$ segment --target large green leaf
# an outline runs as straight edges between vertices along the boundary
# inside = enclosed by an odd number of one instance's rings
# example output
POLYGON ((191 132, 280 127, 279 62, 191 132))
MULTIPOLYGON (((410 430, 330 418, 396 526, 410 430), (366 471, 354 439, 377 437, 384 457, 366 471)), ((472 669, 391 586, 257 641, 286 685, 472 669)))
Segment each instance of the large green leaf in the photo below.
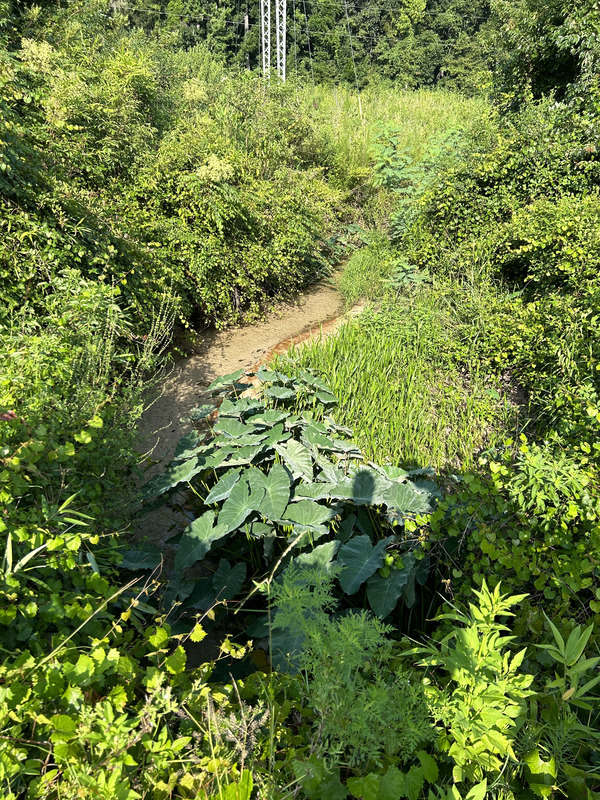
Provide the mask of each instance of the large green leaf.
POLYGON ((258 508, 259 513, 266 518, 274 520, 282 517, 290 499, 291 483, 288 471, 280 464, 274 464, 267 476, 263 484, 265 492, 264 496, 258 508))
POLYGON ((249 466, 244 472, 243 478, 247 483, 250 489, 250 494, 249 503, 253 511, 258 511, 264 499, 267 481, 267 475, 255 466, 249 466))
POLYGON ((217 377, 207 388, 207 392, 215 392, 225 387, 228 387, 236 384, 239 379, 244 375, 245 371, 243 368, 233 373, 226 375, 217 377))
POLYGON ((276 399, 282 400, 289 399, 295 396, 295 392, 293 389, 286 387, 274 385, 266 389, 265 393, 268 397, 272 397, 276 399))
POLYGON ((378 465, 374 468, 384 476, 391 481, 394 481, 405 478, 409 473, 405 470, 399 467, 391 465, 378 465))
MULTIPOLYGON (((197 407, 192 408, 188 413, 188 420, 195 422, 205 419, 215 410, 215 405, 211 404, 204 404, 197 407)), ((187 421, 184 417, 183 419, 187 421)))
POLYGON ((258 400, 244 397, 233 400, 226 397, 219 407, 219 418, 230 417, 239 419, 247 417, 249 413, 263 408, 263 404, 258 400))
POLYGON ((251 421, 255 426, 268 427, 272 427, 285 420, 289 416, 288 412, 271 409, 269 409, 252 416, 251 421))
POLYGON ((398 513, 394 516, 402 517, 403 513, 414 514, 426 513, 432 510, 432 493, 425 491, 418 491, 409 481, 405 483, 392 482, 383 494, 383 500, 388 507, 398 513))
POLYGON ((155 545, 146 545, 138 549, 127 550, 123 552, 123 559, 119 565, 121 569, 138 570, 152 570, 161 564, 163 556, 163 551, 155 545))
POLYGON ((257 448, 257 452, 260 444, 261 448, 267 436, 266 432, 256 434, 248 433, 234 439, 230 438, 220 438, 215 439, 215 445, 218 447, 230 447, 233 445, 239 448, 252 446, 257 448))
POLYGON ((348 778, 347 783, 348 788, 352 796, 361 800, 378 800, 380 787, 380 777, 374 773, 370 773, 362 777, 354 778, 348 778))
POLYGON ((198 431, 193 430, 179 439, 176 446, 173 458, 173 461, 182 460, 182 457, 188 457, 193 454, 200 441, 200 435, 198 431))
POLYGON ((279 443, 283 443, 290 439, 292 433, 284 431, 284 428, 282 424, 276 424, 263 441, 263 446, 270 446, 279 443))
POLYGON ((346 477, 342 469, 332 463, 328 458, 318 452, 315 456, 315 463, 321 468, 322 472, 319 476, 319 479, 324 481, 336 484, 340 483, 346 477))
POLYGON ((213 578, 213 587, 216 600, 229 600, 234 598, 238 593, 242 587, 246 576, 246 565, 244 561, 239 562, 232 567, 230 563, 225 559, 221 559, 213 578))
POLYGON ((292 629, 288 626, 282 627, 278 627, 277 613, 273 622, 268 644, 271 651, 271 661, 273 669, 279 672, 289 672, 292 674, 299 672, 295 663, 302 652, 304 640, 304 634, 292 629))
POLYGON ((310 499, 314 500, 329 499, 332 497, 331 492, 337 487, 337 483, 300 483, 294 490, 294 499, 310 499))
POLYGON ((264 366, 260 366, 256 373, 256 377, 263 382, 272 382, 289 383, 292 379, 284 373, 277 371, 272 371, 264 366))
POLYGON ((340 584, 345 593, 353 595, 360 587, 375 571, 383 566, 385 555, 385 549, 393 537, 389 537, 380 541, 373 547, 369 536, 363 535, 354 537, 341 547, 338 553, 337 562, 344 567, 339 578, 340 584))
POLYGON ((335 516, 336 510, 319 504, 312 500, 301 500, 290 504, 285 511, 284 521, 289 521, 301 528, 320 529, 323 523, 335 516))
POLYGON ((240 477, 240 469, 231 469, 225 473, 211 490, 204 501, 205 505, 210 505, 221 501, 227 498, 230 494, 232 489, 239 479, 240 477))
POLYGON ((251 492, 247 482, 242 479, 236 483, 224 504, 219 514, 219 524, 224 526, 228 532, 233 531, 240 527, 254 510, 254 505, 251 501, 251 492))
POLYGON ((311 481, 313 477, 313 466, 312 457, 308 449, 292 438, 291 440, 284 445, 276 443, 275 448, 291 469, 294 476, 301 476, 311 481))
POLYGON ((225 454, 228 466, 240 466, 249 465, 258 456, 265 451, 263 444, 256 445, 237 447, 231 447, 223 448, 222 452, 225 454))
POLYGON ((214 604, 215 598, 215 594, 212 583, 212 577, 204 577, 195 580, 193 583, 193 589, 183 604, 183 608, 191 608, 203 610, 207 610, 214 604))
POLYGON ((352 501, 356 505, 381 505, 383 502, 390 485, 388 481, 373 470, 366 467, 357 471, 354 475, 339 482, 336 488, 332 490, 331 497, 337 499, 344 499, 352 501))
POLYGON ((299 369, 298 372, 299 377, 307 384, 327 392, 331 391, 329 386, 320 378, 315 374, 307 370, 299 369))
POLYGON ((316 398, 324 405, 334 405, 338 402, 336 397, 328 391, 320 390, 316 392, 316 398))
POLYGON ((149 482, 144 485, 140 491, 140 497, 141 501, 163 494, 181 483, 191 481, 189 480, 204 469, 206 465, 206 459, 195 456, 188 460, 177 464, 170 464, 167 468, 164 473, 154 476, 149 482))
POLYGON ((403 773, 399 771, 397 767, 391 765, 385 774, 380 779, 380 783, 379 794, 377 800, 397 800, 404 796, 405 777, 403 773))
POLYGON ((312 445, 322 449, 331 451, 336 449, 333 440, 313 427, 313 426, 306 428, 303 432, 303 438, 308 445, 312 445))
POLYGON ((331 571, 334 557, 338 551, 341 543, 337 540, 333 540, 319 545, 309 552, 303 553, 293 559, 294 563, 301 567, 308 568, 321 568, 327 572, 331 571))
POLYGON ((216 526, 214 525, 215 515, 213 511, 208 511, 195 520, 184 530, 175 558, 175 570, 178 572, 191 566, 199 560, 203 559, 210 550, 214 542, 226 536, 229 532, 228 528, 219 522, 216 526))
POLYGON ((393 765, 388 768, 386 774, 380 779, 380 791, 377 800, 396 800, 399 798, 406 798, 406 800, 417 800, 422 796, 422 792, 425 781, 423 769, 419 766, 412 766, 406 774, 401 772, 393 765))
POLYGON ((236 439, 247 434, 252 432, 252 428, 246 425, 239 420, 228 417, 222 419, 220 418, 218 423, 213 427, 213 432, 228 438, 236 439))
POLYGON ((334 439, 333 442, 336 452, 340 452, 344 453, 347 457, 352 458, 361 458, 362 454, 359 448, 352 442, 341 439, 334 439))
POLYGON ((367 582, 367 597, 372 610, 379 618, 383 619, 394 610, 400 597, 404 594, 409 584, 414 581, 414 569, 415 559, 413 554, 409 553, 403 557, 404 565, 402 569, 392 569, 388 577, 383 577, 378 574, 372 575, 367 582))

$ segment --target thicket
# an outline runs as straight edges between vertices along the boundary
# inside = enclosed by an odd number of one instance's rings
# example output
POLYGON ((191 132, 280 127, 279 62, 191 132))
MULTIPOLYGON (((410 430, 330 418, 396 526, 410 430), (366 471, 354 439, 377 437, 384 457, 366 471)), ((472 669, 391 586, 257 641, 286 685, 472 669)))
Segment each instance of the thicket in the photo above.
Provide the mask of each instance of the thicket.
MULTIPOLYGON (((367 250, 353 256, 342 285, 350 301, 360 294, 380 301, 367 317, 347 324, 336 338, 314 345, 278 363, 281 369, 319 367, 342 399, 336 418, 356 428, 358 441, 375 461, 392 454, 395 463, 414 466, 437 462, 447 494, 420 531, 452 603, 464 603, 473 585, 488 583, 522 593, 512 630, 528 647, 523 663, 529 675, 551 681, 552 665, 546 646, 536 652, 531 644, 547 641, 548 635, 578 638, 581 625, 589 625, 589 646, 596 652, 599 602, 598 323, 597 219, 598 193, 598 115, 596 89, 595 4, 498 4, 493 7, 503 21, 500 67, 496 73, 497 107, 449 145, 422 159, 411 158, 390 135, 381 140, 374 160, 381 179, 397 196, 397 211, 391 220, 389 244, 377 237, 367 250)), ((557 769, 546 790, 535 787, 534 794, 594 795, 598 785, 598 749, 588 754, 578 789, 570 782, 571 768, 559 762, 569 748, 567 730, 558 715, 542 716, 546 724, 543 757, 557 769)), ((577 719, 592 721, 584 710, 577 719)))
MULTIPOLYGON (((222 61, 246 57, 229 42, 228 8, 193 10, 220 19, 220 32, 192 26, 187 6, 108 8, 102 3, 10 8, 3 23, 0 172, 3 370, 0 385, 0 532, 5 542, 0 582, 0 784, 5 798, 285 798, 435 798, 596 797, 600 783, 598 699, 599 534, 597 194, 598 190, 595 4, 537 3, 491 3, 500 38, 497 111, 430 93, 403 97, 378 89, 364 95, 365 123, 348 92, 263 84, 255 75, 229 72, 222 61), (172 537, 173 571, 167 583, 157 547, 124 545, 135 466, 132 425, 174 321, 185 327, 249 319, 270 301, 314 279, 344 250, 357 227, 385 227, 352 255, 341 284, 349 302, 366 295, 376 305, 333 337, 256 374, 257 391, 249 391, 241 372, 217 380, 210 389, 222 401, 217 422, 208 406, 192 411, 198 429, 181 441, 171 465, 141 490, 146 512, 165 502, 179 507, 190 523, 172 537), (209 38, 209 50, 191 35, 209 38)), ((487 6, 420 5, 331 7, 324 47, 335 47, 340 61, 311 63, 317 77, 335 80, 349 64, 342 37, 344 22, 374 47, 358 51, 360 79, 385 72, 412 85, 442 79, 480 81, 487 6)))
MULTIPOLYGON (((374 0, 304 0, 287 7, 288 76, 313 85, 322 83, 366 86, 383 82, 402 88, 442 86, 475 94, 489 83, 496 54, 496 18, 492 13, 489 0, 374 0)), ((168 31, 177 37, 178 44, 186 49, 206 42, 211 51, 229 64, 254 69, 261 68, 260 39, 260 10, 258 0, 247 3, 231 0, 216 4, 210 0, 169 0, 169 2, 131 2, 121 8, 136 26, 153 31, 168 31)))

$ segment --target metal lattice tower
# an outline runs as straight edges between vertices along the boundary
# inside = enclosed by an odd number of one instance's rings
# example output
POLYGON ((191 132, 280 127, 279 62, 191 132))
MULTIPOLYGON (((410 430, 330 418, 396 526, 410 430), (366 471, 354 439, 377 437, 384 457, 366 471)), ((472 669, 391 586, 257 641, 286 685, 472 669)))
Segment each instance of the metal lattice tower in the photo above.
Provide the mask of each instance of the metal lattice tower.
POLYGON ((270 74, 271 50, 271 0, 260 0, 261 40, 262 38, 262 59, 263 77, 267 78, 270 74))
POLYGON ((284 81, 286 80, 286 21, 287 15, 286 0, 275 0, 276 6, 277 61, 277 71, 280 78, 284 81))

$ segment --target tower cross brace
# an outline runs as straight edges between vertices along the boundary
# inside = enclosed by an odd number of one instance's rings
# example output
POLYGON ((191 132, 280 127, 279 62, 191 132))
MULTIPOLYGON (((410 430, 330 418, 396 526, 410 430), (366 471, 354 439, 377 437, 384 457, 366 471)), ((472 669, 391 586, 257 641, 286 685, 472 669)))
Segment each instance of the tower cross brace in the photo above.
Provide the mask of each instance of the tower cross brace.
MULTIPOLYGON (((282 81, 286 80, 286 46, 287 0, 274 0, 276 21, 276 50, 277 72, 282 81)), ((271 66, 271 0, 260 0, 260 18, 262 53, 262 71, 265 78, 269 77, 271 66)))

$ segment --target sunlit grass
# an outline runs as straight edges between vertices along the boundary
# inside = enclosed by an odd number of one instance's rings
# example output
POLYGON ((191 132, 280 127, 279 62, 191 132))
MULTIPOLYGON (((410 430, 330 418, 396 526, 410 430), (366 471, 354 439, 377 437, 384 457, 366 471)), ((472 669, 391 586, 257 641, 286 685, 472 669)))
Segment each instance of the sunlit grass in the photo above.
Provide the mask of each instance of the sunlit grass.
POLYGON ((374 137, 383 126, 394 127, 400 132, 400 149, 409 148, 416 159, 422 155, 432 138, 448 130, 464 126, 486 112, 488 105, 483 98, 465 98, 456 93, 438 90, 402 91, 381 87, 371 87, 361 92, 361 115, 356 91, 348 87, 334 87, 318 86, 304 89, 300 95, 301 101, 323 129, 328 131, 335 143, 338 156, 350 170, 367 168, 370 162, 371 146, 374 137))
POLYGON ((499 433, 504 435, 514 411, 500 396, 499 389, 475 369, 468 369, 468 352, 462 348, 457 330, 439 292, 425 291, 418 298, 388 300, 380 310, 372 309, 344 324, 336 334, 324 340, 317 340, 287 353, 287 362, 320 369, 339 400, 336 418, 354 429, 354 437, 367 458, 375 461, 414 466, 431 466, 442 472, 464 471, 472 468, 477 451, 493 443, 499 433))

